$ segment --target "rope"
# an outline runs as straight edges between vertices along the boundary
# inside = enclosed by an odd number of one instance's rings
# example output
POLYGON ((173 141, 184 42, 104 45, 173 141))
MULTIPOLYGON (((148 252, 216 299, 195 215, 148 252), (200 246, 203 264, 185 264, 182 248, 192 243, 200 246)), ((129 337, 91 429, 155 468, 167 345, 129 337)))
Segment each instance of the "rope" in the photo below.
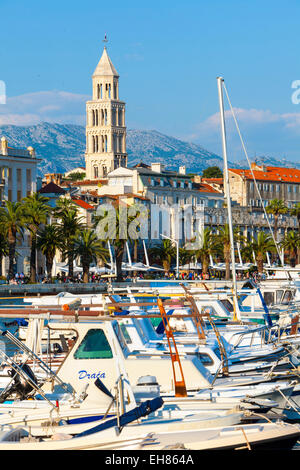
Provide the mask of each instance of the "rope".
POLYGON ((247 446, 248 450, 252 450, 250 444, 248 440, 245 432, 243 427, 239 428, 236 429, 240 429, 242 432, 244 436, 247 446))
POLYGON ((299 413, 299 409, 295 408, 295 407, 290 401, 278 387, 277 389, 278 391, 283 397, 286 401, 296 413, 299 413))

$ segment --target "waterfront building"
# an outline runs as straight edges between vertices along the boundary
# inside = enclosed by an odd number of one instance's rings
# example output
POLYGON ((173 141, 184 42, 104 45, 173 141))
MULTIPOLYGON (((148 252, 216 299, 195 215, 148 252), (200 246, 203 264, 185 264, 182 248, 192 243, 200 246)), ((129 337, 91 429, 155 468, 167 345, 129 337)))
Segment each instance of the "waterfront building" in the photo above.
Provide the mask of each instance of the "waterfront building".
POLYGON ((229 169, 230 192, 232 199, 242 206, 258 208, 263 206, 267 206, 271 200, 276 199, 283 200, 290 209, 296 204, 300 202, 300 169, 268 166, 251 163, 251 169, 229 169), (262 200, 260 200, 259 195, 254 182, 254 177, 262 200))
MULTIPOLYGON (((37 165, 40 160, 36 158, 35 152, 34 148, 30 146, 25 149, 15 148, 8 145, 7 139, 3 136, 1 139, 0 158, 0 195, 1 205, 4 205, 5 201, 17 202, 31 194, 37 190, 37 165)), ((25 233, 23 239, 19 238, 17 242, 17 255, 15 265, 15 272, 27 274, 29 268, 30 244, 29 233, 25 233)), ((8 271, 8 256, 2 261, 2 272, 5 273, 8 271)))
POLYGON ((6 138, 2 136, 1 140, 0 167, 0 198, 2 202, 7 200, 14 202, 19 201, 23 198, 36 191, 37 169, 37 165, 40 160, 36 158, 35 151, 31 146, 26 149, 22 149, 10 147, 6 138))

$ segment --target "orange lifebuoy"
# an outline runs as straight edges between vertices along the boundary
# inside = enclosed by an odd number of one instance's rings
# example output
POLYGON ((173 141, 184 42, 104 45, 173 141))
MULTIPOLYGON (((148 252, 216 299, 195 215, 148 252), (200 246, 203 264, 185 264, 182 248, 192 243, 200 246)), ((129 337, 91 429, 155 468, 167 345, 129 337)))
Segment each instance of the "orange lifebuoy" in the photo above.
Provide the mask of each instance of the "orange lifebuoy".
POLYGON ((66 311, 69 310, 69 305, 67 304, 65 304, 62 306, 62 310, 66 311))

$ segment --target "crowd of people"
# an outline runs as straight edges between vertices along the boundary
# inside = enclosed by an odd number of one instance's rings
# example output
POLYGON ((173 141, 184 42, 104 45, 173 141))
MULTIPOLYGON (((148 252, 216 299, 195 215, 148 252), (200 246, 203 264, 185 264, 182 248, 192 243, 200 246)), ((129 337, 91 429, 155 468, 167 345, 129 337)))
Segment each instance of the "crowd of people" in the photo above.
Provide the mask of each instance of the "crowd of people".
MULTIPOLYGON (((190 281, 217 280, 221 280, 225 278, 225 272, 217 270, 210 270, 206 273, 202 273, 201 271, 181 271, 178 277, 176 272, 172 271, 155 273, 142 272, 128 272, 123 275, 123 282, 135 282, 138 280, 148 279, 159 280, 186 280, 190 281)), ((46 276, 42 274, 37 276, 36 283, 83 283, 83 277, 82 273, 77 273, 70 277, 67 273, 59 272, 55 277, 50 279, 46 276)), ((252 279, 256 282, 266 278, 265 274, 259 275, 257 271, 237 271, 237 280, 248 280, 252 279)), ((26 277, 23 272, 21 273, 16 273, 14 278, 10 280, 7 278, 7 283, 14 285, 19 285, 29 283, 29 277, 26 277)), ((89 283, 96 283, 107 284, 109 278, 114 276, 105 276, 98 274, 90 273, 89 278, 89 283)))

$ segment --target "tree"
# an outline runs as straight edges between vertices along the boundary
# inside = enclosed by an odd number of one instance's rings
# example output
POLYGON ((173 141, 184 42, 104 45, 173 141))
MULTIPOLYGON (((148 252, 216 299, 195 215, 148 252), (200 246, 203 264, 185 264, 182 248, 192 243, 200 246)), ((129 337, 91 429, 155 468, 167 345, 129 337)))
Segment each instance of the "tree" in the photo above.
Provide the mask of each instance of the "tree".
POLYGON ((203 178, 223 178, 223 174, 221 169, 217 166, 212 166, 205 169, 204 169, 202 174, 203 178))
POLYGON ((190 263, 195 255, 195 254, 193 251, 189 250, 184 247, 179 247, 179 263, 180 265, 184 265, 190 263))
POLYGON ((47 204, 50 199, 45 197, 39 193, 33 193, 23 199, 23 215, 26 226, 30 233, 31 243, 30 266, 30 282, 36 282, 36 273, 37 269, 36 262, 36 249, 37 233, 41 225, 47 223, 47 218, 51 211, 51 207, 47 204))
MULTIPOLYGON (((298 232, 300 235, 300 203, 298 202, 290 211, 290 213, 291 215, 296 217, 297 218, 298 226, 298 232)), ((298 259, 298 263, 300 259, 300 246, 297 251, 298 259)))
POLYGON ((59 232, 62 242, 62 254, 64 259, 67 258, 68 262, 68 274, 70 278, 73 278, 74 270, 73 271, 74 255, 74 244, 75 238, 80 230, 83 230, 85 227, 82 221, 83 217, 78 216, 77 210, 64 208, 64 209, 56 213, 59 215, 60 221, 58 224, 58 228, 59 232))
POLYGON ((275 241, 277 242, 278 222, 279 216, 288 212, 288 209, 282 200, 274 199, 269 202, 269 203, 266 208, 266 212, 273 215, 274 217, 274 231, 273 229, 275 241))
POLYGON ((297 218, 298 226, 298 231, 300 231, 300 202, 298 202, 290 211, 290 213, 291 215, 296 217, 297 218))
POLYGON ((118 282, 122 281, 122 265, 125 249, 126 241, 132 241, 138 238, 137 233, 139 231, 140 225, 137 217, 142 209, 139 205, 135 205, 138 209, 136 215, 130 215, 131 209, 135 210, 133 205, 128 210, 126 205, 120 203, 116 205, 104 205, 103 210, 101 215, 97 214, 94 218, 94 226, 96 230, 98 238, 103 241, 110 241, 114 249, 116 269, 116 277, 118 282), (133 234, 129 228, 133 222, 135 233, 133 234))
POLYGON ((85 179, 86 174, 87 173, 78 171, 78 172, 71 173, 66 179, 68 181, 74 182, 83 180, 84 179, 85 179))
POLYGON ((203 274, 207 274, 210 261, 210 256, 211 256, 216 253, 217 249, 217 247, 214 242, 215 238, 212 230, 211 227, 208 227, 204 229, 203 234, 200 241, 201 245, 200 248, 195 251, 195 253, 196 259, 200 261, 202 265, 202 272, 203 274))
POLYGON ((56 201, 56 206, 53 212, 54 217, 59 218, 57 219, 62 219, 64 215, 65 215, 71 210, 75 211, 76 213, 78 212, 76 204, 74 203, 72 199, 65 197, 61 197, 56 201))
POLYGON ((37 233, 37 248, 42 252, 45 257, 46 261, 47 276, 50 280, 52 271, 53 263, 55 255, 57 249, 62 249, 63 244, 62 241, 61 234, 56 224, 51 225, 46 225, 41 231, 37 233))
POLYGON ((289 255, 289 262, 291 266, 291 267, 295 267, 296 263, 297 255, 297 250, 299 249, 300 245, 300 234, 292 230, 291 230, 286 233, 286 234, 284 238, 280 243, 280 245, 283 249, 287 251, 289 255))
POLYGON ((252 244, 253 250, 256 256, 256 259, 258 271, 261 275, 263 272, 263 264, 266 257, 266 253, 269 252, 273 253, 276 249, 273 238, 270 234, 265 233, 264 231, 260 231, 259 233, 258 231, 257 239, 252 239, 252 244))
POLYGON ((162 263, 163 267, 166 272, 169 272, 171 267, 172 260, 176 257, 176 249, 172 243, 172 241, 168 239, 164 239, 154 246, 150 247, 148 251, 154 262, 162 263))
POLYGON ((9 265, 8 276, 9 280, 14 278, 14 265, 16 253, 16 247, 17 237, 19 236, 23 237, 25 223, 22 204, 20 202, 16 202, 6 201, 4 208, 0 208, 0 221, 4 231, 7 235, 8 247, 9 265))
MULTIPOLYGON (((230 279, 230 270, 231 252, 231 248, 230 231, 229 224, 225 224, 224 226, 218 228, 218 233, 214 235, 214 241, 212 242, 216 244, 216 250, 222 251, 225 264, 225 279, 228 280, 230 279)), ((233 231, 234 238, 236 242, 244 242, 244 237, 242 236, 238 227, 235 227, 233 231)))
POLYGON ((83 269, 83 282, 87 283, 89 279, 89 270, 91 262, 97 262, 97 259, 101 259, 105 263, 107 260, 108 254, 108 250, 103 247, 103 242, 98 239, 94 231, 90 229, 84 229, 83 231, 79 232, 77 237, 74 239, 73 253, 75 257, 80 257, 80 261, 83 269))
POLYGON ((2 276, 2 264, 3 258, 7 256, 9 253, 9 247, 7 237, 7 233, 3 225, 0 225, 0 276, 2 276))

